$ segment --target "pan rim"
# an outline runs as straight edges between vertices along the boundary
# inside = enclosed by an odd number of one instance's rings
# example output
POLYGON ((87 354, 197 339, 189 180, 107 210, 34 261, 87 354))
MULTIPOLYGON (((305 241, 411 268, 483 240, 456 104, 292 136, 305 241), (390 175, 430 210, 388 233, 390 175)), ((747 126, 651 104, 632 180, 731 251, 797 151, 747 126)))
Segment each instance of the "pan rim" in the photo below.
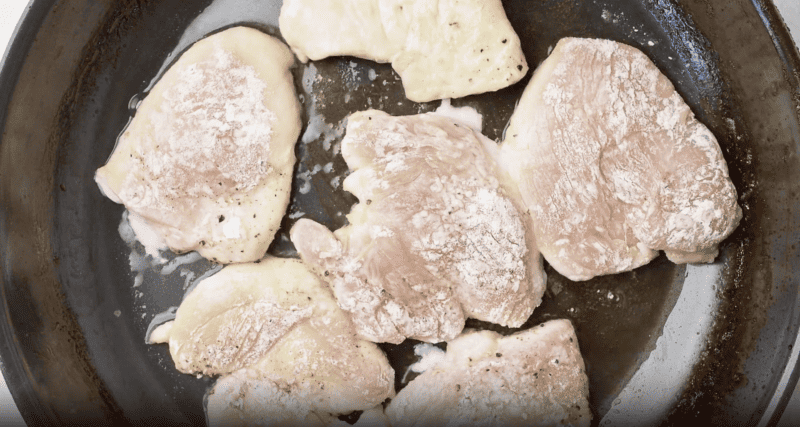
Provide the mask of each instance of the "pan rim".
MULTIPOLYGON (((10 281, 10 268, 6 265, 0 265, 2 280, 0 284, 0 327, 0 341, 5 345, 0 345, 0 372, 5 380, 14 404, 22 416, 23 420, 27 425, 52 424, 60 421, 50 407, 44 404, 35 390, 24 356, 20 350, 20 344, 15 332, 7 320, 9 315, 8 302, 5 291, 10 281)), ((0 62, 0 145, 5 134, 8 110, 25 62, 39 31, 57 0, 29 0, 11 36, 0 62)), ((4 264, 8 257, 8 207, 0 204, 0 258, 4 264)))
MULTIPOLYGON (((800 51, 775 5, 772 0, 750 0, 753 5, 770 37, 783 65, 786 69, 790 84, 796 93, 800 93, 800 51)), ((796 321, 789 336, 795 336, 789 356, 775 388, 757 425, 760 427, 777 425, 783 414, 800 379, 800 325, 796 321)), ((800 311, 800 292, 796 297, 793 307, 796 313, 800 311)), ((800 135, 795 135, 794 144, 800 146, 800 135)))

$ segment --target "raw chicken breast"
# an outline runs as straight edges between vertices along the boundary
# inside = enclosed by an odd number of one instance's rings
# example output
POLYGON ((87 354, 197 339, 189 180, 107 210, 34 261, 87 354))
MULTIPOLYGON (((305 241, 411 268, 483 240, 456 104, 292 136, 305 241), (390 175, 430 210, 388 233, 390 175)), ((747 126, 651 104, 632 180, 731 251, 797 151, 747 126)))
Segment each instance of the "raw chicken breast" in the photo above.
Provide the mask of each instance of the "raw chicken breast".
POLYGON ((495 143, 467 127, 435 114, 395 117, 379 111, 371 110, 350 115, 341 152, 352 171, 342 186, 361 200, 347 216, 350 225, 331 233, 326 227, 309 220, 299 220, 291 230, 291 238, 302 258, 330 283, 340 307, 350 312, 360 335, 373 341, 399 343, 408 337, 433 342, 452 339, 461 331, 466 316, 517 328, 524 323, 541 300, 546 285, 540 257, 518 194, 494 162, 495 143))
POLYGON ((520 40, 509 23, 500 0, 284 0, 279 20, 281 32, 290 46, 302 61, 317 60, 330 56, 346 55, 360 57, 382 63, 390 62, 402 79, 407 98, 413 101, 422 102, 445 98, 455 98, 501 89, 517 82, 527 73, 528 67, 520 45, 520 40))
POLYGON ((558 425, 589 426, 592 417, 588 403, 588 381, 573 327, 568 320, 554 320, 504 338, 492 331, 466 332, 449 343, 443 360, 410 382, 388 405, 386 413, 393 427, 417 426, 545 426, 558 425))
POLYGON ((294 160, 294 145, 300 132, 299 105, 289 69, 295 60, 287 47, 274 38, 253 29, 240 27, 217 33, 196 43, 171 66, 141 104, 106 165, 97 170, 96 180, 105 195, 143 218, 162 236, 169 248, 177 252, 196 250, 204 257, 222 263, 254 261, 263 257, 273 238, 288 204, 294 160))
POLYGON ((729 178, 727 166, 714 135, 698 121, 668 80, 642 52, 627 45, 605 40, 566 38, 559 42, 548 59, 537 69, 512 117, 501 148, 503 163, 516 182, 534 220, 537 243, 544 257, 560 273, 573 280, 585 280, 595 276, 630 270, 647 263, 662 249, 673 262, 712 262, 718 252, 718 244, 734 230, 741 217, 735 189, 729 178))

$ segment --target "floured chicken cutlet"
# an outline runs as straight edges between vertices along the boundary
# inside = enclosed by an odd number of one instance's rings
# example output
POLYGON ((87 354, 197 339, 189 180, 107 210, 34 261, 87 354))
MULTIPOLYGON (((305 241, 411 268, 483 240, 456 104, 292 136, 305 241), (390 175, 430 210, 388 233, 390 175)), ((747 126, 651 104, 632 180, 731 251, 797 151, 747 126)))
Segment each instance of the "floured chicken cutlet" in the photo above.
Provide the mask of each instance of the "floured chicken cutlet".
POLYGON ((727 166, 714 135, 698 121, 668 80, 644 54, 633 47, 607 40, 567 38, 559 42, 548 59, 537 69, 512 117, 501 148, 503 163, 516 182, 534 220, 537 243, 546 260, 560 273, 573 280, 585 280, 594 276, 630 270, 647 263, 662 249, 673 262, 712 262, 718 252, 718 244, 734 230, 741 217, 735 189, 729 178, 727 166))
POLYGON ((382 63, 390 62, 401 78, 408 99, 417 102, 459 97, 498 90, 516 83, 527 73, 528 67, 517 35, 509 23, 500 0, 284 0, 279 19, 281 33, 302 62, 322 59, 329 56, 354 56, 382 63))
POLYGON ((170 349, 177 369, 185 373, 222 374, 207 398, 207 416, 211 425, 305 425, 317 420, 326 424, 338 415, 372 408, 394 395, 394 372, 385 356, 375 344, 359 339, 347 314, 338 307, 327 286, 298 260, 267 257, 259 263, 238 264, 225 267, 220 272, 201 281, 181 304, 168 334, 170 349))
POLYGON ((268 257, 258 263, 243 263, 226 266, 217 273, 200 281, 181 303, 169 333, 170 352, 178 370, 185 373, 210 375, 225 374, 254 364, 264 357, 276 342, 298 324, 309 321, 313 317, 318 300, 324 301, 329 298, 328 291, 319 283, 319 279, 297 260, 268 257))
POLYGON ((291 238, 302 258, 329 281, 340 306, 351 313, 360 335, 373 341, 399 343, 408 337, 433 342, 452 339, 462 330, 466 316, 516 328, 524 323, 541 300, 546 285, 542 263, 520 198, 510 181, 497 167, 492 153, 497 154, 494 142, 467 127, 435 114, 395 117, 379 111, 371 110, 350 115, 341 151, 352 172, 343 183, 344 188, 360 199, 348 215, 349 225, 332 233, 325 227, 310 220, 299 220, 291 230, 291 238))
POLYGON ((224 263, 253 261, 262 258, 273 239, 288 204, 294 160, 294 145, 300 132, 299 105, 289 69, 295 62, 288 48, 276 39, 253 29, 240 27, 223 31, 197 42, 170 67, 141 104, 106 165, 97 170, 96 180, 106 196, 143 218, 162 236, 169 248, 177 252, 197 251, 205 258, 224 263))
POLYGON ((393 427, 420 426, 547 426, 558 425, 589 426, 592 417, 588 402, 588 380, 573 327, 568 320, 553 320, 536 327, 505 337, 490 331, 469 331, 449 343, 444 359, 414 379, 392 399, 385 411, 393 427))

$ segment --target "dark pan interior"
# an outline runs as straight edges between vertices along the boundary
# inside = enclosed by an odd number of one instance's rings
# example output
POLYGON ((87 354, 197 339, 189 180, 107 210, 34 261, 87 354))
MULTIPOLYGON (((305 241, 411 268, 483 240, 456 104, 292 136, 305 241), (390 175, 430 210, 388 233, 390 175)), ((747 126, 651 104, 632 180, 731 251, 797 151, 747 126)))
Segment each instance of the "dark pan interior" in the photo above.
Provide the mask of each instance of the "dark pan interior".
MULTIPOLYGON (((154 315, 180 302, 187 272, 162 275, 156 269, 131 270, 132 261, 142 258, 142 247, 124 242, 118 230, 124 209, 104 198, 93 183, 94 170, 105 162, 118 136, 161 67, 176 58, 187 39, 183 30, 199 31, 198 37, 236 22, 277 35, 279 1, 205 0, 57 1, 40 0, 33 2, 0 73, 0 268, 3 273, 0 328, 3 371, 19 407, 29 425, 109 423, 147 425, 203 423, 202 397, 211 381, 175 372, 166 347, 144 345, 144 333, 154 315), (133 286, 139 273, 143 284, 133 286)), ((798 264, 800 179, 799 58, 773 7, 757 1, 579 0, 504 1, 504 5, 533 69, 562 36, 601 37, 624 42, 643 50, 671 80, 699 118, 719 139, 744 211, 742 226, 721 246, 722 280, 715 285, 721 307, 692 377, 665 424, 683 425, 690 421, 727 425, 751 425, 777 419, 798 377, 792 365, 800 349, 792 348, 800 322, 800 284, 793 266, 798 264)), ((572 318, 590 378, 591 409, 598 424, 617 394, 651 351, 682 288, 686 267, 672 265, 663 256, 637 271, 573 284, 550 269, 546 300, 524 327, 552 318, 572 318)), ((320 134, 309 124, 299 145, 292 204, 271 254, 293 256, 291 244, 281 236, 301 214, 337 229, 355 199, 334 183, 348 171, 334 147, 341 138, 341 122, 351 112, 374 106, 397 115, 434 110, 439 103, 417 104, 406 101, 392 68, 352 58, 333 58, 295 69, 307 123, 321 117, 327 125, 320 134), (333 172, 313 172, 315 165, 333 163, 333 172)), ((484 115, 484 133, 498 141, 528 78, 506 90, 452 101, 456 105, 471 105, 484 115)), ((401 369, 412 362, 409 342, 399 346, 383 345, 394 366, 401 369)), ((198 274, 214 267, 208 262, 185 266, 198 274)), ((470 327, 493 328, 470 321, 470 327)))

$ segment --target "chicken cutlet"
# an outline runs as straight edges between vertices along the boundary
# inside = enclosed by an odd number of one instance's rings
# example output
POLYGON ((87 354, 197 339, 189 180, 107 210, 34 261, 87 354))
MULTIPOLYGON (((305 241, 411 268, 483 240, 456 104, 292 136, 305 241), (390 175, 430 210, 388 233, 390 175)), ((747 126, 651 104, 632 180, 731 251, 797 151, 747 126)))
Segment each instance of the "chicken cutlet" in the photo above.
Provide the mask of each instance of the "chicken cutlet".
POLYGON ((631 270, 649 262, 662 250, 676 263, 712 262, 717 255, 719 243, 735 229, 741 217, 736 193, 718 143, 711 131, 698 121, 670 82, 642 52, 632 47, 609 40, 566 38, 558 42, 552 53, 536 71, 512 117, 501 150, 502 163, 516 182, 532 216, 538 246, 545 258, 558 272, 572 280, 586 280, 595 276, 631 270))
MULTIPOLYGON (((354 339, 352 333, 328 336, 329 328, 317 328, 307 323, 298 326, 281 339, 271 351, 256 364, 221 377, 209 392, 206 399, 206 412, 209 426, 255 425, 274 426, 334 425, 338 416, 356 411, 371 411, 385 400, 394 396, 394 372, 380 349, 372 343, 354 339)), ((348 320, 338 315, 331 328, 339 327, 336 323, 348 320)))
POLYGON ((95 179, 105 195, 147 221, 173 251, 180 253, 196 250, 205 258, 222 263, 247 262, 259 259, 266 253, 288 205, 294 160, 294 146, 300 131, 300 109, 289 68, 294 64, 294 57, 286 46, 274 38, 251 28, 237 27, 210 36, 194 44, 169 68, 141 103, 106 165, 98 169, 95 179))
POLYGON ((407 98, 416 102, 459 97, 498 90, 516 83, 528 72, 528 66, 520 46, 520 40, 508 21, 501 0, 287 0, 283 4, 279 19, 281 33, 301 61, 316 60, 331 56, 354 56, 382 63, 390 62, 401 78, 407 98))
POLYGON ((385 409, 392 427, 419 426, 543 426, 558 425, 589 426, 592 417, 588 402, 588 381, 574 330, 569 320, 552 320, 527 330, 504 337, 492 331, 468 331, 449 343, 444 358, 437 364, 424 372, 402 389, 385 409))
POLYGON ((394 395, 394 372, 381 350, 373 343, 359 339, 347 314, 338 307, 327 286, 299 260, 267 257, 259 263, 229 265, 214 275, 199 282, 180 305, 167 337, 176 368, 184 373, 213 375, 222 374, 208 397, 207 414, 213 425, 252 425, 269 419, 277 425, 302 424, 318 418, 325 419, 359 410, 368 410, 394 395))
POLYGON ((258 263, 244 263, 228 265, 215 274, 199 281, 196 287, 181 302, 169 331, 169 348, 177 370, 185 373, 211 375, 226 374, 254 364, 264 357, 276 342, 298 324, 310 321, 313 316, 333 310, 324 304, 331 298, 324 284, 299 261, 268 257, 258 263))
POLYGON ((332 233, 324 226, 307 219, 299 220, 291 229, 291 238, 302 258, 330 283, 340 307, 351 313, 360 335, 373 341, 398 343, 408 338, 434 342, 452 339, 462 330, 466 316, 512 327, 521 326, 541 300, 546 285, 542 264, 520 197, 508 178, 495 166, 496 144, 468 127, 436 114, 394 117, 380 111, 371 110, 350 115, 341 152, 352 172, 342 186, 360 200, 346 217, 350 224, 332 233))

